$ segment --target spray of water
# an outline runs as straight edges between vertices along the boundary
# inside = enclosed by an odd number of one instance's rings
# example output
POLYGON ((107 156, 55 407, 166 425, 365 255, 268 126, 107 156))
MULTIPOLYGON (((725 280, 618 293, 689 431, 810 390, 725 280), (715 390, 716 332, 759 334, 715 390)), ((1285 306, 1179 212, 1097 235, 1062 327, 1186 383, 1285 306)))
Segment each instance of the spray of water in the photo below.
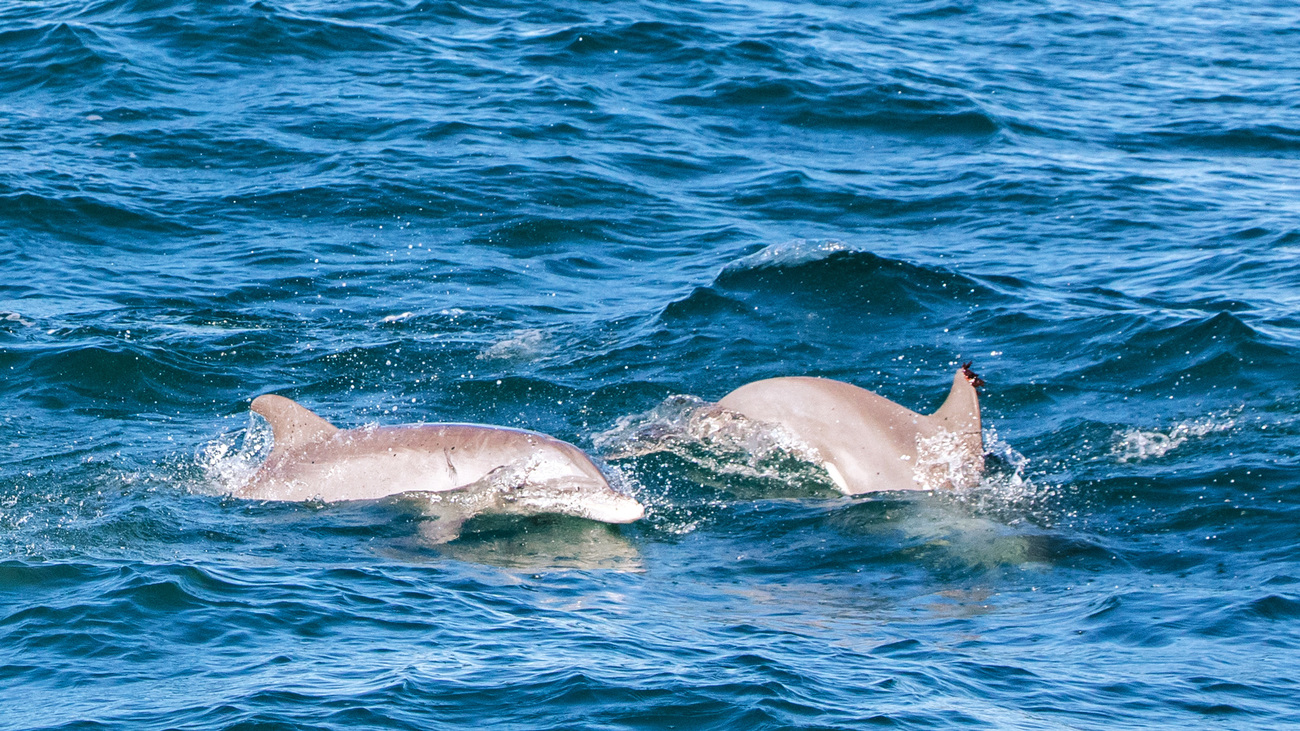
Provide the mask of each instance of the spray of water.
POLYGON ((1236 412, 1229 410, 1212 414, 1196 419, 1182 421, 1165 430, 1147 430, 1132 428, 1116 432, 1116 440, 1110 455, 1120 463, 1133 462, 1162 457, 1191 440, 1201 439, 1210 435, 1231 430, 1237 423, 1236 412))
POLYGON ((983 433, 985 456, 985 471, 977 479, 957 485, 955 489, 937 494, 962 507, 971 514, 990 518, 1010 526, 1028 524, 1049 527, 1059 520, 1056 498, 1058 491, 1054 486, 1038 482, 1029 476, 1031 461, 1002 438, 994 426, 986 426, 983 433))
POLYGON ((669 453, 686 460, 707 475, 714 475, 729 483, 743 482, 767 485, 770 490, 783 486, 812 494, 834 491, 834 483, 817 451, 778 425, 756 421, 693 396, 676 395, 669 397, 650 411, 620 418, 610 429, 593 437, 593 443, 607 459, 622 460, 654 453, 669 453))
POLYGON ((268 422, 259 415, 250 413, 247 425, 224 433, 200 448, 196 460, 202 476, 193 486, 194 491, 211 494, 229 494, 248 483, 269 454, 273 445, 273 434, 268 422))

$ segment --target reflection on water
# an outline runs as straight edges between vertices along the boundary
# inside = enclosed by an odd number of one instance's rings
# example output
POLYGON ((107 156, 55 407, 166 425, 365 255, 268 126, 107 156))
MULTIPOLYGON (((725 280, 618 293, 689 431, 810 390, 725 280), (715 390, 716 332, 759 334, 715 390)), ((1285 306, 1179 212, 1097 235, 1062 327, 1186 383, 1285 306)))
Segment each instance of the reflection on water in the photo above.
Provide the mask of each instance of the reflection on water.
POLYGON ((420 550, 449 558, 505 568, 529 570, 562 569, 644 571, 639 550, 622 535, 619 527, 582 519, 563 516, 525 516, 485 515, 471 519, 462 527, 460 537, 453 541, 441 542, 436 518, 421 521, 419 529, 420 550))

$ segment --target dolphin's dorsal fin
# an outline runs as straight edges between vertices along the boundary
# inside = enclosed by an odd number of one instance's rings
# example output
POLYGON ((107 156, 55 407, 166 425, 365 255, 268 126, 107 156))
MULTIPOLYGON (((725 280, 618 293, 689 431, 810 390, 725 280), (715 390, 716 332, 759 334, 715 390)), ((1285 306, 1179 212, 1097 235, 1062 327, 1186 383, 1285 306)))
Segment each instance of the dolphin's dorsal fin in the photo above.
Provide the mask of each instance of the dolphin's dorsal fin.
POLYGON ((983 381, 965 366, 955 374, 948 397, 940 407, 930 418, 947 431, 963 434, 981 435, 980 409, 976 385, 982 385, 983 381))
POLYGON ((273 449, 268 461, 277 459, 285 453, 328 438, 338 431, 338 428, 292 400, 281 396, 268 394, 257 397, 251 404, 251 410, 265 418, 272 428, 274 439, 273 449))

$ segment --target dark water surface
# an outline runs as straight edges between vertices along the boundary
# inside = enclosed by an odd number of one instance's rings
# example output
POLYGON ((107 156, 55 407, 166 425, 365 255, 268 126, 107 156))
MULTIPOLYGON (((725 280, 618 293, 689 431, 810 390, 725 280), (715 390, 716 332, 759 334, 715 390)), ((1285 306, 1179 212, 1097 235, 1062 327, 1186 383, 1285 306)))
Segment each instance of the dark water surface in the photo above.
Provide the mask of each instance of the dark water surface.
POLYGON ((1300 14, 1293 3, 538 3, 103 0, 0 4, 0 729, 855 728, 1278 728, 1300 724, 1300 14), (255 504, 223 495, 255 456, 249 397, 272 390, 296 398, 342 426, 451 419, 541 429, 605 456, 650 511, 641 523, 615 528, 571 518, 479 518, 449 545, 419 541, 420 512, 402 500, 367 504, 255 504), (957 364, 971 359, 982 376, 990 470, 981 487, 954 495, 819 496, 747 461, 699 461, 699 445, 650 456, 620 457, 630 415, 669 412, 679 393, 714 400, 750 379, 808 373, 850 381, 922 411, 936 407, 957 364))

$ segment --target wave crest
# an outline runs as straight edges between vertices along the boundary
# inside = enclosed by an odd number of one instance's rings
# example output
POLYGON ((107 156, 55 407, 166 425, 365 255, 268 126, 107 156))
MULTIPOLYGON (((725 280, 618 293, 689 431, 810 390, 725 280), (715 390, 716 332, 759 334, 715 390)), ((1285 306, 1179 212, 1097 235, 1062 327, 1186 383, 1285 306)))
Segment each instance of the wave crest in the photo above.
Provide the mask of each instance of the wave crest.
POLYGON ((728 264, 725 270, 738 270, 793 266, 824 259, 833 254, 850 250, 846 244, 838 240, 794 239, 786 242, 769 245, 758 251, 728 264))

